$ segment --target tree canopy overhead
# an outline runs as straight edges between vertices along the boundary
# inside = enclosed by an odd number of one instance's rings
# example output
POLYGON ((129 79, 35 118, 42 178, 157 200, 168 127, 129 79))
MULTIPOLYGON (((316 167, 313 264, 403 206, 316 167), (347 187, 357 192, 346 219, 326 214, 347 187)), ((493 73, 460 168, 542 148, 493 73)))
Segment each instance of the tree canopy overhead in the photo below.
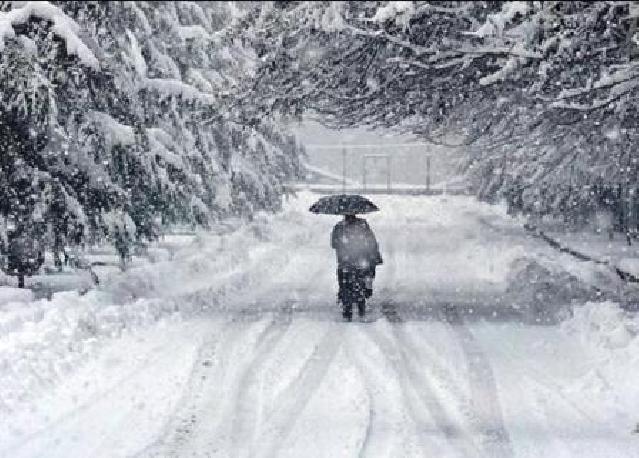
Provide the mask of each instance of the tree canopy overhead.
POLYGON ((414 133, 434 143, 463 147, 467 154, 467 166, 477 190, 489 197, 523 192, 525 201, 554 212, 559 203, 595 189, 627 183, 630 173, 636 175, 634 144, 637 130, 638 46, 637 22, 639 8, 635 2, 414 2, 278 2, 256 6, 240 25, 248 30, 259 59, 255 80, 244 88, 245 114, 276 111, 295 116, 310 109, 328 126, 364 126, 389 128, 414 133))

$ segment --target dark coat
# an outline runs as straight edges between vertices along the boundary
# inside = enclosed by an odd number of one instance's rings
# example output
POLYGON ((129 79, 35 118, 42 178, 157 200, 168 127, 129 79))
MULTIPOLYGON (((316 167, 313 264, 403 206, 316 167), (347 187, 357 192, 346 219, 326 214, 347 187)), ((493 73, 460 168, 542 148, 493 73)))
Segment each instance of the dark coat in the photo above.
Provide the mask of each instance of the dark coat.
POLYGON ((349 267, 360 269, 374 269, 378 265, 382 263, 382 259, 376 238, 366 221, 360 218, 353 218, 340 221, 334 228, 331 235, 331 247, 336 250, 338 265, 340 268, 349 267))

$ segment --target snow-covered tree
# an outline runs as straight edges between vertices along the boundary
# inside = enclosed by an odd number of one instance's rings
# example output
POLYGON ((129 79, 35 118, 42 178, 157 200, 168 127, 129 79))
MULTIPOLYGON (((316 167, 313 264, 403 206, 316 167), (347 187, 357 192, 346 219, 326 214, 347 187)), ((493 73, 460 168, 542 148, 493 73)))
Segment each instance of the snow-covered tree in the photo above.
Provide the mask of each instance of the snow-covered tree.
POLYGON ((619 201, 619 194, 631 195, 636 173, 636 157, 632 147, 636 133, 637 43, 636 25, 639 9, 634 2, 296 2, 259 5, 243 18, 261 62, 242 99, 255 118, 274 110, 294 116, 310 109, 326 124, 333 126, 363 126, 391 128, 416 134, 433 143, 463 147, 467 153, 466 164, 478 193, 489 199, 505 197, 518 202, 519 210, 582 215, 615 196, 617 211, 629 212, 632 203, 619 201))
POLYGON ((207 226, 211 221, 244 208, 276 208, 284 183, 297 173, 300 148, 289 143, 273 122, 265 118, 259 127, 228 119, 233 100, 230 88, 251 75, 252 51, 225 31, 244 14, 232 4, 203 2, 5 2, 0 5, 0 185, 8 199, 3 199, 1 213, 26 226, 39 217, 49 229, 48 243, 54 248, 80 242, 83 237, 114 237, 113 213, 131 221, 136 231, 130 241, 156 237, 160 225, 183 223, 207 226), (232 164, 242 164, 241 170, 233 170, 232 164))

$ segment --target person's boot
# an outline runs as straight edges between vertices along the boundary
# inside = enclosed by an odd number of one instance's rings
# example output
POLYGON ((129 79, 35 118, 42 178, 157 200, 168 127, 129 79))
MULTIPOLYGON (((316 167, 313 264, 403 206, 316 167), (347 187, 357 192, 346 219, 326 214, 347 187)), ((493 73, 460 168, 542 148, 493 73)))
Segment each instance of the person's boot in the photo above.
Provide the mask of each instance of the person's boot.
POLYGON ((346 305, 343 305, 343 317, 344 321, 348 321, 348 322, 352 321, 352 305, 350 304, 346 305))
POLYGON ((360 319, 363 319, 365 317, 366 307, 365 301, 360 301, 358 304, 358 315, 360 319))

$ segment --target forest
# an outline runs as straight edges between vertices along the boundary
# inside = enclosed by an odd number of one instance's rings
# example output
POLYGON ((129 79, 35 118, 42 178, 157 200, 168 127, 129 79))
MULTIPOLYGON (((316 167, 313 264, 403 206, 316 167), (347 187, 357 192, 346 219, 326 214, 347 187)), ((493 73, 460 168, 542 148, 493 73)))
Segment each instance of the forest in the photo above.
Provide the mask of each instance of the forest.
POLYGON ((20 241, 23 261, 32 266, 25 271, 36 270, 41 262, 29 255, 43 246, 57 252, 69 246, 109 240, 126 253, 134 243, 158 237, 167 227, 178 225, 207 227, 211 222, 233 215, 246 216, 257 210, 278 210, 284 182, 298 176, 300 148, 294 138, 268 119, 255 126, 239 122, 228 116, 229 95, 242 77, 250 73, 254 60, 251 50, 226 33, 241 16, 232 4, 209 2, 0 2, 0 209, 0 228, 6 246, 8 236, 20 241))
MULTIPOLYGON (((506 199, 511 213, 558 217, 567 225, 584 224, 602 211, 611 216, 611 229, 634 236, 638 223, 636 137, 638 72, 637 59, 639 6, 633 2, 81 2, 4 2, 0 2, 0 205, 2 245, 8 245, 8 236, 58 252, 69 246, 108 240, 126 252, 132 244, 158 237, 166 228, 183 225, 204 227, 229 216, 247 216, 258 210, 278 210, 286 185, 301 175, 300 158, 305 152, 280 122, 310 114, 332 128, 359 126, 415 134, 425 141, 463 150, 463 171, 473 192, 490 203, 506 199)), ((35 269, 41 262, 26 256, 35 269)))

